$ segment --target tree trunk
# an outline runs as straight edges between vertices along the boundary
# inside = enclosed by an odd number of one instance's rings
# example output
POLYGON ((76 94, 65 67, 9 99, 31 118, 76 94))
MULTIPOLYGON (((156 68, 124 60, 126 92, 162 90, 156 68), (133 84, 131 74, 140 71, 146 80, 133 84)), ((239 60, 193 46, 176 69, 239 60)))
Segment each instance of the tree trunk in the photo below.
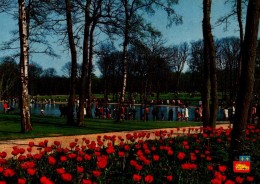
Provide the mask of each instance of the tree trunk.
MULTIPOLYGON (((237 6, 236 5, 237 18, 239 27, 240 39, 240 48, 242 49, 243 40, 244 38, 243 39, 244 35, 243 30, 242 13, 242 4, 241 0, 237 0, 237 4, 236 2, 237 6)), ((241 74, 241 68, 242 62, 241 51, 240 53, 239 57, 239 61, 238 61, 239 63, 238 78, 241 74)))
POLYGON ((26 17, 25 0, 18 0, 19 8, 19 26, 20 46, 20 62, 21 82, 21 94, 20 103, 21 123, 21 132, 27 132, 32 131, 32 128, 30 116, 30 104, 28 92, 28 47, 29 49, 28 40, 28 34, 27 30, 26 17))
POLYGON ((87 112, 86 110, 87 116, 91 118, 92 116, 91 106, 92 96, 92 82, 91 75, 92 77, 93 60, 93 54, 94 36, 94 32, 96 24, 96 22, 94 22, 91 28, 90 32, 90 36, 89 53, 89 62, 88 67, 87 84, 88 82, 87 97, 88 101, 87 102, 87 112))
POLYGON ((231 158, 236 159, 238 155, 243 155, 245 148, 244 142, 246 134, 245 132, 248 118, 248 114, 250 105, 252 98, 253 89, 254 85, 255 63, 257 43, 258 32, 259 22, 259 16, 260 0, 249 0, 247 11, 246 26, 245 32, 245 36, 242 48, 242 67, 239 86, 238 96, 236 102, 236 108, 234 120, 233 128, 231 136, 232 136, 231 147, 231 158))
POLYGON ((211 9, 211 0, 204 0, 203 3, 203 9, 204 15, 203 22, 203 26, 204 48, 204 63, 206 71, 205 84, 205 95, 204 99, 206 104, 204 105, 203 106, 203 110, 210 111, 209 113, 207 112, 202 115, 206 114, 206 116, 203 121, 203 126, 210 126, 211 128, 215 128, 216 124, 217 117, 218 103, 217 84, 216 67, 216 52, 214 44, 213 36, 212 35, 210 19, 211 9))
POLYGON ((203 114, 203 127, 207 127, 210 126, 210 93, 211 89, 210 70, 210 59, 209 38, 209 34, 211 34, 210 18, 211 4, 211 0, 203 0, 203 27, 204 47, 204 77, 202 93, 203 114))
POLYGON ((129 22, 130 18, 128 14, 128 7, 126 2, 125 5, 125 13, 126 17, 125 22, 124 34, 123 51, 123 76, 122 87, 119 101, 118 108, 118 114, 117 121, 120 121, 121 112, 122 110, 122 106, 124 105, 125 99, 126 86, 127 78, 127 54, 129 38, 129 22))
POLYGON ((90 8, 91 0, 89 0, 86 2, 85 13, 85 25, 84 32, 83 51, 83 55, 82 70, 80 82, 79 101, 79 105, 77 115, 78 113, 78 120, 77 122, 78 126, 83 126, 84 122, 84 118, 85 98, 86 85, 87 79, 86 81, 87 76, 89 53, 89 39, 90 21, 90 8))
POLYGON ((71 56, 71 70, 70 89, 68 104, 67 119, 67 124, 72 125, 74 125, 75 124, 74 119, 74 114, 76 90, 77 72, 77 53, 75 44, 74 40, 73 29, 71 13, 71 4, 70 0, 66 0, 66 13, 67 29, 69 41, 71 56))

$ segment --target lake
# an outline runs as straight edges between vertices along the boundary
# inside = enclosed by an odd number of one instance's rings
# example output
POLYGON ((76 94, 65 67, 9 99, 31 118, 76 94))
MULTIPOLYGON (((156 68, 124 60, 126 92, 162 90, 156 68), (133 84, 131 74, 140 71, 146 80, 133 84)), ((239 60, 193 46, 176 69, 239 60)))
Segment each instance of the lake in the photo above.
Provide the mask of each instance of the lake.
MULTIPOLYGON (((60 112, 59 108, 60 104, 50 104, 48 103, 44 104, 39 103, 35 104, 31 104, 30 107, 32 116, 33 115, 40 115, 41 113, 41 108, 45 110, 44 111, 45 115, 50 116, 58 117, 60 116, 60 112)), ((161 119, 161 115, 165 116, 163 120, 168 120, 168 117, 170 109, 174 110, 173 111, 173 120, 176 121, 177 119, 177 112, 181 110, 179 106, 161 105, 152 105, 150 106, 149 107, 149 113, 148 117, 150 121, 153 119, 152 114, 152 112, 155 107, 160 110, 159 111, 159 119, 161 119)), ((143 107, 141 110, 141 105, 136 104, 138 105, 131 106, 127 109, 134 108, 136 111, 136 119, 139 120, 144 111, 143 107)), ((195 108, 197 107, 191 106, 188 107, 189 117, 189 121, 194 121, 195 119, 195 108)), ((107 108, 110 113, 113 114, 116 104, 108 104, 106 108, 107 108)), ((220 121, 223 120, 224 115, 223 114, 223 109, 219 108, 218 111, 218 118, 216 118, 220 121)), ((17 104, 9 104, 14 107, 16 112, 18 112, 18 108, 17 104)), ((95 108, 93 105, 92 110, 92 116, 95 118, 95 108)), ((0 107, 2 111, 3 112, 4 112, 3 108, 3 104, 4 103, 0 102, 0 107)))

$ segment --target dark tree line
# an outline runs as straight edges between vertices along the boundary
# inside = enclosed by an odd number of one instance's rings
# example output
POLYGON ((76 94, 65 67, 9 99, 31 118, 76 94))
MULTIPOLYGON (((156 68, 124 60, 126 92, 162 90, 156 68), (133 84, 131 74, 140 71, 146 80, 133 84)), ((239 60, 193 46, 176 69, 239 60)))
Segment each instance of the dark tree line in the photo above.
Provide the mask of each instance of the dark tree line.
MULTIPOLYGON (((177 69, 179 62, 175 63, 174 59, 170 59, 172 54, 177 52, 177 48, 180 48, 183 44, 172 46, 168 46, 158 41, 159 48, 155 48, 156 44, 153 45, 153 52, 143 44, 135 42, 131 43, 128 53, 129 57, 128 65, 127 96, 127 100, 133 98, 133 93, 138 93, 147 98, 152 95, 156 95, 159 100, 162 93, 182 91, 187 92, 201 92, 202 88, 203 70, 203 43, 201 39, 188 44, 188 49, 187 60, 185 61, 186 69, 181 71, 180 76, 177 69)), ((230 104, 235 101, 237 93, 237 88, 239 68, 238 61, 240 50, 239 43, 239 39, 235 37, 230 37, 226 38, 215 40, 216 50, 216 62, 218 86, 218 90, 226 103, 230 104)), ((113 100, 117 102, 117 95, 120 91, 121 80, 122 76, 122 53, 111 45, 103 43, 97 51, 98 60, 97 65, 100 72, 100 76, 92 75, 92 93, 104 94, 104 98, 108 98, 109 94, 113 96, 113 100)), ((56 70, 52 68, 43 69, 40 65, 32 62, 29 66, 29 94, 33 96, 37 95, 69 95, 70 83, 71 78, 70 63, 66 63, 63 67, 63 76, 58 76, 56 70)), ((19 66, 13 57, 7 57, 1 59, 0 66, 0 74, 1 80, 0 84, 1 90, 1 97, 19 96, 19 92, 17 87, 19 82, 19 76, 15 74, 19 72, 19 66)), ((260 64, 260 48, 258 44, 255 71, 255 83, 254 94, 258 94, 260 87, 259 77, 260 64)), ((81 66, 77 65, 78 71, 75 84, 79 83, 80 71, 81 66)), ((78 95, 79 88, 75 88, 75 95, 78 95)))

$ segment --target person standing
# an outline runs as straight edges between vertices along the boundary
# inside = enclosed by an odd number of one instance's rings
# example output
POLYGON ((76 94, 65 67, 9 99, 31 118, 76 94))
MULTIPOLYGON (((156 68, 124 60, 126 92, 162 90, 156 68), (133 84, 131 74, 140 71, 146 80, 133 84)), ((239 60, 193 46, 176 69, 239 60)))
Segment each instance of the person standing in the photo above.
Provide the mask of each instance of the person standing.
POLYGON ((228 114, 228 108, 226 106, 224 109, 224 120, 227 121, 229 117, 228 114))
POLYGON ((252 118, 252 123, 255 123, 256 125, 255 121, 257 116, 256 115, 256 105, 253 105, 251 112, 252 110, 251 114, 252 118))
POLYGON ((4 113, 7 113, 8 111, 8 106, 7 102, 4 102, 4 106, 3 104, 4 109, 4 113))
POLYGON ((168 121, 173 121, 173 110, 174 109, 170 108, 168 116, 168 121))
POLYGON ((189 113, 187 105, 185 108, 184 106, 184 110, 185 114, 184 112, 184 117, 185 121, 188 121, 189 117, 189 113))

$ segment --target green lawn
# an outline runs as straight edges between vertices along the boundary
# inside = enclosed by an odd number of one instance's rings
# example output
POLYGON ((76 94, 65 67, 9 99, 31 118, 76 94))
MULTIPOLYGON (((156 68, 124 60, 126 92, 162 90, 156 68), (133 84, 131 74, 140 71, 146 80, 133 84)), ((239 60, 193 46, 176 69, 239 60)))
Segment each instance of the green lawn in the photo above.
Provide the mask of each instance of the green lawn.
POLYGON ((33 129, 33 131, 25 134, 20 132, 21 128, 20 123, 20 116, 14 115, 0 114, 0 140, 21 139, 30 138, 43 137, 69 135, 76 135, 91 134, 122 131, 141 130, 161 128, 168 128, 190 126, 200 126, 203 124, 196 122, 180 122, 158 121, 146 121, 148 122, 140 121, 125 121, 121 123, 116 123, 115 121, 111 120, 90 119, 86 119, 83 127, 78 127, 70 126, 66 125, 66 119, 57 117, 50 117, 34 116, 31 118, 33 129))

